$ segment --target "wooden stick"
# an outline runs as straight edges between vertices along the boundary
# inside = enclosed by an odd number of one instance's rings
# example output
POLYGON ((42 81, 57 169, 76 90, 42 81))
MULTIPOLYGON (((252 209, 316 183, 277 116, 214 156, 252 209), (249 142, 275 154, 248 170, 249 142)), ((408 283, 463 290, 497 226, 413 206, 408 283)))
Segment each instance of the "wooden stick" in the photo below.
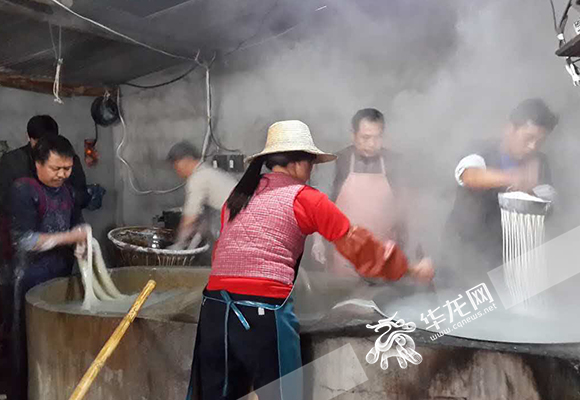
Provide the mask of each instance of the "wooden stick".
POLYGON ((155 287, 157 283, 153 280, 149 280, 147 284, 143 289, 135 301, 127 314, 120 323, 103 347, 79 383, 68 400, 80 400, 84 397, 92 383, 104 365, 104 364, 116 348, 122 338, 144 303, 155 287))

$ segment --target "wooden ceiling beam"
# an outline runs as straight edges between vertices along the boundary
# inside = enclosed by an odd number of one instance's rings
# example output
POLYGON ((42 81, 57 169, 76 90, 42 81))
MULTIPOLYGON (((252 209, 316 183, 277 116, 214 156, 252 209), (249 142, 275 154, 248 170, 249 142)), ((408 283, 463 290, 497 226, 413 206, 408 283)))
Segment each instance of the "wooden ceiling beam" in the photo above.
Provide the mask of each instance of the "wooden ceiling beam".
MULTIPOLYGON (((0 72, 0 86, 30 91, 40 93, 53 94, 53 80, 45 78, 35 78, 9 73, 0 72)), ((59 93, 63 97, 83 96, 96 97, 103 96, 107 91, 110 93, 114 93, 116 89, 108 87, 97 87, 81 85, 74 85, 62 84, 59 93)))

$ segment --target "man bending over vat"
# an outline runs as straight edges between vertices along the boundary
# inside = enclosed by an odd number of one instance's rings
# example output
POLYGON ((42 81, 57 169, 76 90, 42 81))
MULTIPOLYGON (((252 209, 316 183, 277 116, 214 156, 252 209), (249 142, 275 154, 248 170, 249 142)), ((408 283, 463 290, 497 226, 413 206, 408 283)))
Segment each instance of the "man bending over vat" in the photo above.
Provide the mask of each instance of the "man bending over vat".
POLYGON ((452 266, 456 272, 474 272, 467 283, 477 284, 476 278, 484 277, 487 272, 502 265, 502 231, 500 207, 498 201, 498 193, 509 191, 520 191, 529 193, 546 200, 553 200, 555 192, 551 185, 550 171, 546 157, 539 150, 547 136, 556 126, 558 120, 542 99, 528 99, 519 104, 512 112, 501 140, 480 146, 477 150, 461 159, 455 170, 455 178, 458 184, 455 202, 446 225, 446 234, 445 259, 442 265, 452 266))
POLYGON ((14 297, 14 313, 11 336, 15 393, 14 398, 26 399, 27 378, 26 335, 24 316, 26 292, 33 287, 54 278, 70 275, 74 261, 72 245, 87 241, 87 232, 78 225, 83 223, 82 215, 74 200, 75 192, 66 182, 70 175, 74 164, 75 153, 69 141, 61 136, 52 135, 41 138, 31 152, 36 171, 36 178, 28 177, 17 179, 12 186, 9 196, 8 212, 12 238, 16 249, 16 256, 13 261, 15 270, 14 297))
POLYGON ((183 141, 174 145, 170 150, 167 159, 173 166, 178 176, 187 181, 185 188, 186 197, 183 209, 183 214, 178 229, 176 242, 171 248, 177 250, 188 248, 193 248, 200 242, 196 237, 209 233, 208 222, 206 218, 202 218, 204 205, 219 212, 236 184, 235 180, 225 172, 215 169, 202 162, 200 153, 194 146, 187 141, 183 141), (199 234, 194 236, 195 232, 199 234))

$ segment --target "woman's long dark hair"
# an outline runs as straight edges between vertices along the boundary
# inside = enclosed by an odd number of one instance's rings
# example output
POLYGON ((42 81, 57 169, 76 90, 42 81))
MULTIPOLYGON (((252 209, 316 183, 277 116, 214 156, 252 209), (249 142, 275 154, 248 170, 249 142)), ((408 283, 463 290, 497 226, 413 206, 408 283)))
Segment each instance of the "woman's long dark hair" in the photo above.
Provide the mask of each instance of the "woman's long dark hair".
POLYGON ((286 167, 290 163, 294 162, 307 161, 313 162, 317 157, 312 154, 300 151, 294 151, 292 152, 285 152, 262 156, 255 159, 251 162, 243 176, 230 195, 226 202, 229 213, 229 221, 233 221, 238 214, 248 205, 256 190, 261 180, 261 171, 264 164, 271 170, 276 166, 286 167))

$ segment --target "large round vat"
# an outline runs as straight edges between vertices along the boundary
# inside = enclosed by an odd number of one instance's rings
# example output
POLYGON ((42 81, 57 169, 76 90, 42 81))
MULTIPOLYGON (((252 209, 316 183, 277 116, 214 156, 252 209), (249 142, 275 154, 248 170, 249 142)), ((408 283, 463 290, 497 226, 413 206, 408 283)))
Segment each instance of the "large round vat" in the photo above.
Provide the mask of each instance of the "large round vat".
POLYGON ((117 263, 118 266, 150 266, 179 267, 195 265, 198 258, 209 249, 209 244, 201 243, 200 247, 189 250, 172 250, 165 248, 171 245, 174 239, 174 231, 167 229, 151 227, 122 227, 111 230, 107 236, 114 246, 117 263))
MULTIPOLYGON (((380 334, 367 328, 367 324, 376 324, 382 316, 362 307, 348 305, 332 310, 332 305, 353 295, 344 282, 321 278, 311 275, 311 279, 298 279, 295 294, 297 311, 302 327, 301 331, 305 381, 305 399, 366 399, 392 398, 397 400, 504 399, 546 400, 559 399, 580 399, 580 347, 579 343, 543 344, 474 340, 448 335, 432 340, 433 333, 419 329, 411 334, 423 359, 422 363, 402 369, 394 358, 385 371, 378 364, 368 364, 364 359, 380 334)), ((82 299, 82 288, 79 277, 54 280, 34 288, 27 295, 27 324, 29 348, 29 373, 30 400, 66 399, 122 318, 122 310, 92 314, 80 310, 76 304, 82 299)), ((85 400, 119 399, 136 400, 151 399, 182 400, 186 394, 200 301, 171 302, 166 314, 151 313, 163 300, 151 304, 144 308, 98 376, 86 396, 85 400)), ((156 295, 187 292, 199 294, 205 285, 209 270, 205 268, 166 268, 128 267, 114 270, 111 277, 123 293, 138 293, 150 278, 157 281, 156 295)), ((373 297, 376 289, 363 288, 356 295, 373 297)), ((392 300, 402 295, 396 289, 391 288, 392 300)), ((230 323, 236 323, 236 318, 230 318, 230 323)))
MULTIPOLYGON (((79 276, 51 281, 34 288, 27 293, 27 322, 29 361, 29 396, 30 400, 67 399, 124 315, 122 311, 91 314, 73 306, 82 300, 82 285, 79 276)), ((138 318, 134 321, 117 348, 104 366, 84 400, 111 399, 137 400, 148 399, 184 399, 192 357, 199 301, 181 308, 177 307, 168 315, 143 318, 148 309, 144 308, 138 318)), ((127 267, 111 271, 113 280, 121 292, 129 294, 139 292, 151 278, 158 283, 152 296, 184 289, 200 293, 207 282, 209 268, 151 268, 127 267)))
MULTIPOLYGON (((302 326, 304 362, 316 361, 339 349, 356 354, 355 364, 339 360, 328 361, 315 368, 307 380, 310 399, 332 398, 364 371, 363 380, 349 391, 351 395, 339 398, 356 399, 438 400, 465 399, 471 400, 504 399, 549 400, 556 399, 580 399, 580 332, 578 328, 575 295, 579 279, 571 279, 548 290, 543 307, 529 309, 524 307, 504 308, 492 286, 476 284, 464 288, 454 287, 419 286, 407 280, 379 285, 367 283, 359 279, 337 278, 308 270, 306 277, 298 280, 301 286, 296 299, 302 326), (416 324, 417 329, 410 334, 423 361, 417 365, 409 364, 403 369, 394 357, 390 357, 386 371, 382 369, 379 361, 371 365, 366 362, 367 355, 386 328, 375 331, 369 328, 385 318, 371 308, 376 306, 384 314, 416 324), (433 323, 433 316, 444 318, 437 330, 433 323), (461 312, 457 311, 455 299, 461 312)), ((385 335, 381 342, 386 342, 389 335, 385 335)))

